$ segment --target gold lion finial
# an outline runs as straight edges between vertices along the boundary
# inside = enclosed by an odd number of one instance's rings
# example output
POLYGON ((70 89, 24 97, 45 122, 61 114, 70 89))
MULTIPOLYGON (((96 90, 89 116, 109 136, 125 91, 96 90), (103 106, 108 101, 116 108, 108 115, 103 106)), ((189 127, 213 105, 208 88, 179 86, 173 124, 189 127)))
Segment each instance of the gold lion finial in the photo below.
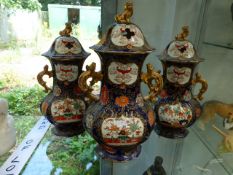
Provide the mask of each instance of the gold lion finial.
POLYGON ((186 39, 189 34, 189 27, 187 26, 183 26, 182 28, 182 32, 175 37, 176 40, 186 40, 186 39))
POLYGON ((131 2, 126 2, 125 6, 124 7, 124 11, 122 13, 115 16, 115 21, 119 23, 130 23, 130 18, 133 14, 133 3, 131 2))
POLYGON ((70 22, 67 22, 65 25, 65 29, 59 32, 60 35, 63 36, 70 36, 70 35, 72 31, 72 27, 70 22))

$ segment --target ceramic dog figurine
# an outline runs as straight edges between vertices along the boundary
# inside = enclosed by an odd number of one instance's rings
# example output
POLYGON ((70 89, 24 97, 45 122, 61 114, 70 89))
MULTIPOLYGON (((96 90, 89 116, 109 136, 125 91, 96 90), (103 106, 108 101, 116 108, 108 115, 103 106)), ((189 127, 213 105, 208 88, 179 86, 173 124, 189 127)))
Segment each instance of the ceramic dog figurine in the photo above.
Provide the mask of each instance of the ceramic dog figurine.
POLYGON ((7 152, 15 145, 16 141, 16 131, 14 125, 14 121, 12 116, 8 115, 8 104, 7 100, 3 99, 0 99, 0 144, 0 156, 6 153, 7 152))
POLYGON ((200 118, 199 126, 203 131, 205 128, 205 124, 206 124, 211 121, 215 118, 216 114, 223 118, 225 120, 226 118, 228 122, 233 122, 233 104, 228 104, 218 101, 208 101, 203 104, 203 111, 200 118))

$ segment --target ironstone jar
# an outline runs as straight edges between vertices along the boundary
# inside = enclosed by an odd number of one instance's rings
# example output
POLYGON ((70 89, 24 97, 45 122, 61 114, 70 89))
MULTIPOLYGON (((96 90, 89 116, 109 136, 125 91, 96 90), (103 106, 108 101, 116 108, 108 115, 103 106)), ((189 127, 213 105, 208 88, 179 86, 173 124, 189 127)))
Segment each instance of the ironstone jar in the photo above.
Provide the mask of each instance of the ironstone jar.
POLYGON ((98 54, 101 59, 102 65, 102 73, 98 72, 95 72, 95 63, 87 67, 87 71, 81 74, 79 80, 79 85, 82 90, 90 93, 92 89, 86 83, 87 79, 91 77, 92 79, 91 85, 99 80, 102 80, 100 96, 100 99, 89 105, 83 120, 85 128, 90 134, 99 144, 96 149, 96 151, 101 158, 119 161, 125 161, 130 160, 138 156, 140 152, 140 144, 146 140, 149 136, 154 127, 154 123, 155 121, 153 107, 144 99, 140 91, 140 83, 143 81, 148 84, 150 91, 150 95, 146 98, 153 100, 162 88, 163 84, 162 76, 154 70, 151 64, 147 64, 147 73, 142 73, 141 71, 143 63, 147 55, 153 51, 145 39, 142 32, 137 25, 131 23, 129 19, 132 14, 132 3, 126 3, 125 10, 122 14, 115 16, 116 23, 111 26, 108 31, 106 37, 97 44, 91 47, 98 54))
POLYGON ((45 65, 44 70, 38 74, 37 78, 39 83, 45 88, 45 91, 50 93, 44 98, 40 106, 42 114, 46 116, 49 121, 55 126, 52 131, 55 135, 64 136, 73 136, 83 132, 84 130, 82 123, 83 114, 87 106, 84 95, 80 89, 78 85, 78 80, 79 76, 82 72, 82 68, 84 61, 89 55, 89 53, 85 52, 79 41, 74 37, 70 36, 72 29, 70 23, 66 23, 66 28, 60 32, 60 36, 56 38, 51 47, 47 52, 42 55, 48 58, 51 64, 52 71, 48 71, 48 65, 45 65), (51 90, 43 79, 44 75, 48 75, 49 77, 53 77, 53 86, 51 90))
POLYGON ((163 72, 164 86, 161 92, 155 105, 156 121, 155 131, 158 135, 163 136, 169 138, 181 138, 185 137, 188 133, 187 127, 191 126, 200 115, 201 113, 201 106, 199 100, 203 100, 203 95, 206 91, 208 87, 207 82, 197 73, 195 73, 195 69, 198 64, 203 60, 198 57, 192 43, 186 39, 189 33, 188 27, 184 26, 182 29, 182 33, 176 36, 176 39, 169 44, 160 58, 163 66, 163 72), (193 86, 197 83, 201 83, 202 86, 197 96, 194 96, 192 90, 193 86))

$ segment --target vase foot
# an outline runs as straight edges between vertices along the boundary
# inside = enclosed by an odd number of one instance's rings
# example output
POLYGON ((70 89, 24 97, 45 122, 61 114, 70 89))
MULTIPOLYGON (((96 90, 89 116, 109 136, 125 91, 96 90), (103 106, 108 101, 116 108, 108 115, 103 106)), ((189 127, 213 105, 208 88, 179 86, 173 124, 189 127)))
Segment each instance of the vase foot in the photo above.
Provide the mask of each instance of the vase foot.
POLYGON ((159 125, 155 125, 154 131, 160 136, 162 136, 166 138, 176 139, 183 138, 184 138, 188 135, 189 131, 185 128, 171 128, 159 125))
POLYGON ((70 137, 78 135, 84 132, 84 129, 83 128, 75 127, 69 127, 71 128, 67 127, 58 127, 54 126, 51 131, 54 135, 66 137, 70 137))
POLYGON ((120 149, 122 150, 113 149, 109 150, 106 150, 106 148, 99 145, 97 145, 95 150, 97 154, 98 154, 100 158, 107 160, 119 162, 119 161, 121 162, 128 161, 134 159, 138 157, 141 151, 141 145, 138 145, 135 149, 131 150, 127 150, 127 151, 120 149))

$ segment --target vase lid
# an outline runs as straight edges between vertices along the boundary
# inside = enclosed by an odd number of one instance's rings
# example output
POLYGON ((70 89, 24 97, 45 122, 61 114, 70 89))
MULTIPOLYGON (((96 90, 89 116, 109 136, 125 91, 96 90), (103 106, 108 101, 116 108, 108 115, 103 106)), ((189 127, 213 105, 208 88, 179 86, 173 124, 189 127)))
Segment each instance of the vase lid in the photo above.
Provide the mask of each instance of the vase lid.
POLYGON ((115 22, 108 30, 105 36, 101 39, 99 43, 91 47, 90 48, 97 52, 121 54, 143 54, 152 52, 154 49, 150 47, 145 38, 140 28, 135 24, 130 21, 130 19, 133 14, 133 3, 131 2, 126 2, 124 9, 124 11, 120 14, 115 16, 115 22))
POLYGON ((183 26, 182 28, 182 32, 175 37, 175 40, 171 41, 166 48, 163 53, 160 57, 160 60, 167 61, 185 63, 198 63, 204 60, 197 55, 196 50, 193 45, 190 41, 186 39, 189 34, 189 31, 188 26, 183 26))
POLYGON ((52 45, 48 51, 42 54, 42 56, 44 56, 52 60, 52 59, 59 60, 67 61, 72 60, 79 59, 79 60, 87 58, 90 54, 84 50, 78 39, 70 35, 72 31, 71 23, 66 23, 66 25, 65 29, 59 32, 60 36, 55 39, 52 45))

